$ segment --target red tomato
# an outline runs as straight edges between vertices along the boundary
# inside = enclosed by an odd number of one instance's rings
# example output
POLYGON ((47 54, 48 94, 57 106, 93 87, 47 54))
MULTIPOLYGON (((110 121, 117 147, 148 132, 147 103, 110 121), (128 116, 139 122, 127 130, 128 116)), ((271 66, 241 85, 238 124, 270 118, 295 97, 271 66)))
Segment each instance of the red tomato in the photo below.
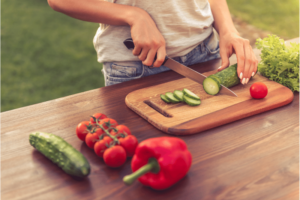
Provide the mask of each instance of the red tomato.
POLYGON ((100 136, 105 133, 104 130, 103 130, 100 128, 96 128, 95 133, 99 136, 100 136))
POLYGON ((94 117, 98 122, 99 124, 100 120, 107 118, 107 116, 101 113, 96 113, 93 115, 92 116, 90 119, 90 120, 92 124, 96 124, 96 120, 95 122, 94 117))
POLYGON ((103 139, 96 142, 94 146, 94 150, 97 156, 98 155, 99 157, 103 157, 103 155, 105 151, 108 147, 107 146, 111 143, 109 142, 114 141, 108 136, 104 136, 104 138, 103 139))
POLYGON ((136 147, 137 147, 138 143, 138 141, 136 137, 132 135, 128 135, 127 137, 123 138, 119 138, 120 146, 121 146, 125 149, 126 153, 126 154, 128 157, 132 157, 134 155, 136 147))
POLYGON ((106 118, 102 120, 101 120, 99 124, 103 126, 104 129, 112 128, 116 128, 114 127, 118 126, 118 124, 116 120, 110 118, 106 118))
POLYGON ((103 155, 104 162, 110 167, 117 168, 115 167, 119 167, 125 163, 126 159, 126 153, 123 147, 118 145, 117 145, 110 148, 106 149, 103 155))
POLYGON ((127 126, 123 125, 119 125, 117 126, 109 132, 113 135, 121 134, 119 133, 126 135, 124 136, 131 135, 131 131, 130 130, 127 126))
POLYGON ((89 148, 94 148, 95 143, 99 140, 99 136, 95 133, 90 133, 86 135, 85 141, 86 143, 89 148))
POLYGON ((259 82, 256 82, 252 84, 250 88, 250 93, 252 97, 252 98, 259 99, 263 98, 267 95, 268 91, 268 90, 267 86, 263 83, 259 82))
POLYGON ((91 126, 91 125, 89 121, 84 121, 80 123, 79 123, 76 128, 76 134, 79 139, 83 141, 85 141, 85 139, 86 135, 90 132, 91 126))
POLYGON ((101 129, 99 128, 95 131, 97 132, 91 133, 89 133, 86 135, 85 142, 86 143, 88 147, 93 148, 94 148, 95 143, 99 140, 99 137, 105 132, 101 129))

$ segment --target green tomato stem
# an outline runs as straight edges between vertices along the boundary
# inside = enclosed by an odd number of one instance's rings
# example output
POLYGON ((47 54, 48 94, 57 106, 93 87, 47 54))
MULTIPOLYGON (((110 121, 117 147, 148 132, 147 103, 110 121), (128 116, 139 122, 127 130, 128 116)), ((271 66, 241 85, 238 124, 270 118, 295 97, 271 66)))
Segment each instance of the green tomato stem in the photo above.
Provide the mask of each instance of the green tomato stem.
POLYGON ((115 144, 120 144, 119 139, 118 141, 117 137, 114 136, 110 134, 108 130, 106 130, 103 126, 98 123, 98 120, 96 120, 96 124, 111 138, 112 138, 115 144))

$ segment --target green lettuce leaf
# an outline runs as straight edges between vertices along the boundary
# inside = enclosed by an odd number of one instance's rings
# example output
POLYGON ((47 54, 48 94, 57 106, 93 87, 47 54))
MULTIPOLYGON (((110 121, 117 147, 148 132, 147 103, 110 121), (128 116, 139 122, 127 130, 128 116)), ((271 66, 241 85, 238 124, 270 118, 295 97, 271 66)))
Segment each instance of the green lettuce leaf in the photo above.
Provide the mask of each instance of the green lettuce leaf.
POLYGON ((267 35, 269 36, 263 39, 260 38, 256 40, 256 47, 261 50, 261 61, 258 65, 258 70, 260 74, 289 88, 293 91, 299 91, 299 43, 292 43, 288 46, 286 46, 284 40, 280 39, 277 35, 267 35))

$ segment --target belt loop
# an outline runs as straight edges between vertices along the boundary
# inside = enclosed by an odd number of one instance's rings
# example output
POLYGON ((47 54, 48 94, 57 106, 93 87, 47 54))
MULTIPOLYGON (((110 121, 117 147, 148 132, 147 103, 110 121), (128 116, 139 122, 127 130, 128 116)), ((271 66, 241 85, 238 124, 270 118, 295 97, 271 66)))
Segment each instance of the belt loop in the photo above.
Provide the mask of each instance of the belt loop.
POLYGON ((181 56, 180 58, 182 63, 185 63, 187 60, 187 56, 185 55, 186 56, 181 56))
POLYGON ((201 53, 205 52, 206 51, 205 42, 204 40, 201 44, 201 53))

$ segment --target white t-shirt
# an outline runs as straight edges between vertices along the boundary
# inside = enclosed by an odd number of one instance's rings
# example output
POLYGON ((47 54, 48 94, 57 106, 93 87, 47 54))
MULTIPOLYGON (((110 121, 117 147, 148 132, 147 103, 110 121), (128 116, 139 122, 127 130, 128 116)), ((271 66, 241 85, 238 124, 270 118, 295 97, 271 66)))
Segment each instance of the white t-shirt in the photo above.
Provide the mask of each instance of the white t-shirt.
MULTIPOLYGON (((214 20, 209 4, 207 0, 126 0, 107 0, 113 3, 134 6, 138 7, 146 11, 153 19, 166 42, 166 52, 169 57, 176 57, 185 55, 202 42, 206 38, 210 35, 213 29, 212 24, 214 20)), ((129 26, 116 26, 100 24, 93 41, 96 52, 97 52, 98 62, 129 61, 139 61, 138 57, 132 54, 132 50, 128 50, 123 43, 124 40, 131 37, 130 28, 129 26)))

